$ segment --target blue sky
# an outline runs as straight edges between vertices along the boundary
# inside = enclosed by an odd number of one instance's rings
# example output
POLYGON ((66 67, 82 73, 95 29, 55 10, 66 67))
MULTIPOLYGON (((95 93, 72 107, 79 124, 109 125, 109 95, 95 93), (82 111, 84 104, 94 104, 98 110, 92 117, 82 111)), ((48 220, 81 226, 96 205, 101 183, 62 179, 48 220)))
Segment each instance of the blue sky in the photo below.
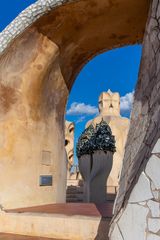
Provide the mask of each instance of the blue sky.
MULTIPOLYGON (((122 116, 129 117, 130 113, 132 98, 134 89, 137 81, 140 62, 141 52, 141 45, 136 45, 132 46, 128 46, 112 50, 99 55, 90 61, 81 71, 76 80, 69 97, 67 107, 67 112, 66 119, 70 121, 74 121, 76 123, 75 134, 75 144, 79 136, 84 129, 85 125, 88 120, 93 118, 97 113, 97 108, 98 98, 101 92, 111 89, 111 91, 118 91, 120 94, 122 102, 121 107, 121 112, 122 116)), ((6 0, 1 2, 0 15, 0 31, 2 31, 20 12, 28 6, 37 1, 33 0, 6 0)))
POLYGON ((67 105, 67 112, 66 119, 69 121, 73 121, 76 123, 75 130, 75 143, 77 142, 78 138, 85 127, 86 122, 96 116, 97 112, 98 100, 100 93, 109 89, 113 92, 118 91, 121 97, 121 116, 130 118, 130 113, 132 102, 134 89, 138 78, 138 74, 142 49, 141 45, 133 45, 115 49, 101 54, 94 58, 83 68, 75 81, 70 94, 67 105))
POLYGON ((1 0, 0 15, 0 31, 2 31, 17 15, 28 6, 33 3, 37 1, 34 0, 1 0))

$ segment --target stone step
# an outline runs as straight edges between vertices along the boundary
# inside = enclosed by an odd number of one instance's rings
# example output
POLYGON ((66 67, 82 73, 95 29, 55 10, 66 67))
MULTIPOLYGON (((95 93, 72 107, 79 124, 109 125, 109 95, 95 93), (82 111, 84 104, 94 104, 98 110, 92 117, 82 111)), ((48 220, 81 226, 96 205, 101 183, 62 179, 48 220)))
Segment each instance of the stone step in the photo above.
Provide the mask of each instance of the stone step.
POLYGON ((79 201, 83 202, 83 198, 66 198, 66 202, 74 202, 78 201, 79 203, 79 201))
POLYGON ((67 189, 74 189, 78 188, 79 189, 83 189, 83 186, 67 186, 66 190, 67 189))
POLYGON ((83 199, 67 199, 66 202, 69 203, 82 203, 83 201, 83 199))
POLYGON ((78 194, 83 195, 83 192, 81 191, 69 191, 65 194, 69 195, 72 194, 76 195, 74 194, 80 195, 78 194))
POLYGON ((68 190, 70 191, 66 191, 66 194, 83 194, 84 192, 80 190, 70 190, 72 191, 68 190))
POLYGON ((82 203, 83 201, 83 186, 74 186, 70 185, 72 186, 68 186, 66 192, 66 202, 69 203, 77 203, 75 202, 79 203, 82 203))
POLYGON ((66 197, 66 199, 83 199, 83 194, 67 194, 66 197))
MULTIPOLYGON (((83 187, 81 186, 68 186, 67 190, 66 191, 66 201, 69 202, 73 202, 75 203, 80 201, 83 202, 83 187)), ((116 195, 117 194, 111 193, 110 193, 106 195, 106 201, 110 201, 114 202, 116 195)))
POLYGON ((76 188, 80 189, 83 189, 83 186, 74 186, 70 185, 72 186, 67 186, 67 189, 78 189, 76 188))
POLYGON ((82 180, 78 180, 68 179, 67 182, 67 186, 72 186, 70 185, 75 186, 83 186, 83 181, 82 180))
POLYGON ((70 193, 65 196, 69 198, 71 197, 78 198, 83 197, 83 194, 81 193, 70 193))

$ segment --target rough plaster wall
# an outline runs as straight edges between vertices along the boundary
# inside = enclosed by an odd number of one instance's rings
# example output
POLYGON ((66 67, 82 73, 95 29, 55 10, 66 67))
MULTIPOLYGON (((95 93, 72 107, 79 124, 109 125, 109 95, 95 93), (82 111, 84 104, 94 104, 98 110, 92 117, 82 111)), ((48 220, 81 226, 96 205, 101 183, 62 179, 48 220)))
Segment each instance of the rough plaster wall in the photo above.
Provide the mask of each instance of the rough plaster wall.
POLYGON ((127 199, 134 185, 137 180, 139 175, 150 157, 153 147, 160 135, 160 123, 159 125, 160 117, 160 51, 160 31, 159 26, 160 8, 160 4, 158 0, 154 0, 152 4, 146 28, 143 44, 143 48, 141 65, 140 70, 138 83, 136 88, 133 109, 131 118, 131 122, 126 148, 124 159, 123 167, 120 180, 120 186, 119 193, 117 199, 115 211, 116 213, 121 209, 123 202, 127 203, 127 199))
POLYGON ((65 201, 66 175, 66 162, 63 139, 64 131, 63 127, 64 123, 64 118, 63 118, 65 102, 68 94, 68 90, 65 83, 60 69, 58 60, 59 56, 59 48, 46 37, 38 33, 34 28, 30 31, 26 32, 21 40, 16 42, 0 60, 0 183, 0 203, 5 208, 14 208, 22 206, 30 206, 65 201), (53 186, 40 186, 39 179, 40 175, 53 175, 53 186), (46 159, 41 159, 44 152, 49 154, 49 164, 46 159))
POLYGON ((143 240, 160 240, 160 181, 159 177, 160 161, 160 138, 154 147, 150 158, 146 166, 140 176, 137 183, 134 187, 132 191, 126 207, 124 211, 120 212, 118 216, 114 221, 110 229, 110 240, 136 240, 134 239, 143 240))

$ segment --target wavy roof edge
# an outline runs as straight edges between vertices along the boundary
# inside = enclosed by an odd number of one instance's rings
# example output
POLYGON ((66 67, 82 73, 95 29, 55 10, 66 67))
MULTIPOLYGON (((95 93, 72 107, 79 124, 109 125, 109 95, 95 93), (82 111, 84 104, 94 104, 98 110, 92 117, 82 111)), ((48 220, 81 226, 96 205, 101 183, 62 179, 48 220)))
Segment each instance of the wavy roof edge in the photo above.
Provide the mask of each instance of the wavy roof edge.
POLYGON ((19 35, 23 33, 25 29, 32 25, 35 21, 58 6, 59 6, 67 2, 69 2, 72 0, 38 0, 38 1, 32 4, 24 10, 0 33, 0 53, 1 55, 4 51, 15 38, 19 35))

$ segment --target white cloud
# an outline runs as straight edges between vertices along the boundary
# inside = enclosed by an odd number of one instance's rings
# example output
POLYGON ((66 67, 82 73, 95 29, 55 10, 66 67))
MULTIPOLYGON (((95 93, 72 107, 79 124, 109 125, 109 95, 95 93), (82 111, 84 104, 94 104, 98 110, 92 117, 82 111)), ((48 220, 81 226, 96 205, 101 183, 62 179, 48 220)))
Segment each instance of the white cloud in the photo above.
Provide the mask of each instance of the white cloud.
POLYGON ((134 97, 134 91, 133 91, 129 93, 127 93, 124 97, 123 95, 120 99, 120 105, 121 111, 126 112, 126 111, 130 111, 131 110, 134 97))
MULTIPOLYGON (((71 115, 73 116, 78 115, 81 116, 81 117, 77 120, 77 123, 80 122, 84 121, 85 117, 84 115, 93 115, 98 114, 98 108, 95 106, 91 106, 93 105, 83 103, 73 102, 70 107, 67 111, 67 115, 71 115)), ((134 91, 133 91, 131 92, 130 92, 120 98, 120 108, 122 112, 129 112, 131 109, 134 97, 134 91)))
POLYGON ((67 115, 91 115, 98 114, 98 108, 94 106, 87 104, 83 103, 79 103, 76 102, 72 103, 70 107, 67 111, 67 115))
POLYGON ((77 119, 76 124, 79 123, 83 122, 85 120, 85 116, 81 116, 77 119))

